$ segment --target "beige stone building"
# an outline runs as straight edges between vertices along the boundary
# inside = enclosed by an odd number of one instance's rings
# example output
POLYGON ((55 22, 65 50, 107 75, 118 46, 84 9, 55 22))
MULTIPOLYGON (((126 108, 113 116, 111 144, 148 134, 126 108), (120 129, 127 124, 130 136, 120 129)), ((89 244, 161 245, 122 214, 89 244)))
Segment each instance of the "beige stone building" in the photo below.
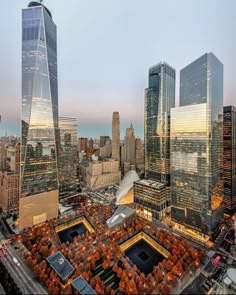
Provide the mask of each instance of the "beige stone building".
POLYGON ((19 174, 20 172, 20 143, 17 143, 14 147, 10 146, 7 147, 7 159, 8 165, 7 163, 8 169, 12 172, 16 172, 14 173, 19 174))
POLYGON ((144 162, 144 155, 142 143, 141 138, 137 137, 139 138, 136 138, 135 143, 135 154, 136 160, 135 158, 136 165, 139 164, 143 164, 144 162))
POLYGON ((131 165, 129 161, 124 161, 124 175, 126 175, 131 169, 131 165))
POLYGON ((112 123, 112 158, 118 161, 120 161, 120 123, 119 112, 113 112, 112 123))
POLYGON ((12 172, 1 172, 0 170, 0 205, 5 213, 17 213, 19 209, 19 174, 15 174, 12 172))
POLYGON ((7 150, 7 146, 6 148, 5 144, 0 142, 0 170, 5 170, 6 168, 7 150))
POLYGON ((131 165, 135 165, 135 140, 134 129, 132 125, 132 123, 130 127, 126 129, 125 144, 125 161, 130 162, 131 165))
POLYGON ((111 140, 107 139, 104 146, 101 146, 99 149, 99 156, 102 157, 106 158, 110 158, 112 153, 112 144, 111 140))
POLYGON ((8 166, 8 171, 0 171, 0 205, 5 213, 17 213, 19 210, 19 185, 20 177, 19 172, 20 174, 20 143, 16 143, 15 147, 10 146, 6 148, 6 154, 8 163, 7 168, 8 166))
POLYGON ((114 160, 110 160, 108 161, 104 161, 100 162, 96 161, 90 162, 86 179, 87 184, 87 188, 90 190, 96 190, 102 188, 107 187, 116 183, 119 183, 121 179, 121 173, 119 170, 119 161, 114 160))

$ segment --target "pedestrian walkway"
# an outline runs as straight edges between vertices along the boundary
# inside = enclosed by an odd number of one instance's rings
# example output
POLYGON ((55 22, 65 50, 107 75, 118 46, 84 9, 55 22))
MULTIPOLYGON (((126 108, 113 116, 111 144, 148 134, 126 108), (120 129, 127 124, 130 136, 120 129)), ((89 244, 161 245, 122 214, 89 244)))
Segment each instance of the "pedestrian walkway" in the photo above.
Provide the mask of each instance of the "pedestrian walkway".
POLYGON ((199 266, 201 267, 197 269, 195 273, 193 273, 193 276, 187 275, 184 281, 184 283, 180 281, 180 283, 173 289, 172 293, 175 294, 181 294, 185 288, 186 289, 189 285, 191 285, 196 278, 200 275, 201 272, 202 274, 205 267, 209 261, 210 260, 206 259, 203 265, 199 266))

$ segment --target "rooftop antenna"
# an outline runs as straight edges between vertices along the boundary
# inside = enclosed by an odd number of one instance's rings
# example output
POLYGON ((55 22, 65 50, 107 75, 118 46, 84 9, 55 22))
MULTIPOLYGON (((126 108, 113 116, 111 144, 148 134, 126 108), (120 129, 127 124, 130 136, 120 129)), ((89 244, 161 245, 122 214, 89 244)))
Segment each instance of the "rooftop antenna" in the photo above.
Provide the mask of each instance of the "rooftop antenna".
POLYGON ((43 0, 40 0, 40 4, 42 4, 43 0))

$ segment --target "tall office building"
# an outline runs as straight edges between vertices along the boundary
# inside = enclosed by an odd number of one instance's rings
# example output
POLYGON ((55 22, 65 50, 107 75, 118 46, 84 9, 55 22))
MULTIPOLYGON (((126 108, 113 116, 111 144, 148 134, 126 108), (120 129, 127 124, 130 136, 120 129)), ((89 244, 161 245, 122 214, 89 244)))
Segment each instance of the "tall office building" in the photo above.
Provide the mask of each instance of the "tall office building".
POLYGON ((175 106, 175 70, 165 62, 163 63, 159 63, 150 68, 149 71, 148 87, 145 91, 145 116, 144 121, 145 155, 145 176, 150 179, 163 183, 169 186, 170 182, 170 109, 175 106))
POLYGON ((21 159, 19 217, 19 226, 20 230, 38 223, 58 216, 58 143, 59 139, 58 128, 58 96, 57 73, 57 29, 50 12, 43 4, 36 2, 30 2, 27 8, 22 10, 22 110, 21 133, 21 159))
POLYGON ((120 161, 120 123, 119 112, 113 112, 112 121, 112 158, 118 161, 120 161))
POLYGON ((223 154, 224 172, 223 177, 224 175, 224 211, 229 214, 234 214, 236 211, 236 107, 230 106, 224 107, 223 130, 223 154))
POLYGON ((100 146, 99 151, 99 156, 103 158, 111 158, 112 148, 112 142, 110 138, 108 139, 107 139, 104 146, 100 146))
POLYGON ((136 138, 135 143, 135 159, 136 165, 141 164, 143 164, 144 160, 143 154, 144 156, 142 142, 141 138, 137 137, 139 138, 136 138))
POLYGON ((124 142, 125 144, 125 161, 130 162, 131 165, 135 165, 135 138, 133 124, 132 126, 132 123, 130 127, 126 129, 126 134, 124 142))
POLYGON ((88 146, 90 150, 93 150, 93 144, 94 142, 92 138, 90 138, 88 142, 88 146))
POLYGON ((59 173, 60 197, 66 195, 75 194, 77 191, 77 135, 78 123, 77 118, 61 116, 59 116, 60 143, 59 162, 59 173))
POLYGON ((8 167, 7 171, 0 171, 0 205, 5 213, 18 213, 19 211, 19 191, 20 169, 20 143, 17 143, 14 148, 10 145, 7 149, 7 165, 8 167))
POLYGON ((88 147, 88 138, 80 137, 82 138, 78 138, 78 152, 85 151, 83 152, 87 151, 88 147))
POLYGON ((180 71, 180 107, 171 109, 171 199, 172 203, 171 214, 171 218, 178 223, 184 224, 189 227, 214 238, 217 233, 217 226, 220 222, 223 216, 222 204, 223 198, 223 180, 222 173, 223 147, 222 143, 223 103, 223 64, 211 53, 207 53, 202 56, 180 71))
POLYGON ((1 141, 0 142, 0 171, 5 170, 6 168, 7 150, 7 147, 5 143, 1 141))
POLYGON ((104 147, 106 143, 107 140, 110 140, 110 136, 100 136, 100 142, 99 146, 102 147, 104 147))
POLYGON ((138 182, 134 184, 134 194, 135 206, 137 214, 151 221, 154 219, 161 220, 165 215, 166 211, 169 206, 170 191, 169 187, 170 183, 170 110, 175 104, 175 70, 165 62, 153 66, 149 70, 148 88, 145 91, 145 104, 144 127, 145 151, 145 174, 146 180, 138 182))
POLYGON ((8 171, 2 172, 4 171, 0 171, 0 206, 5 213, 18 213, 19 209, 19 174, 17 174, 13 172, 8 171))

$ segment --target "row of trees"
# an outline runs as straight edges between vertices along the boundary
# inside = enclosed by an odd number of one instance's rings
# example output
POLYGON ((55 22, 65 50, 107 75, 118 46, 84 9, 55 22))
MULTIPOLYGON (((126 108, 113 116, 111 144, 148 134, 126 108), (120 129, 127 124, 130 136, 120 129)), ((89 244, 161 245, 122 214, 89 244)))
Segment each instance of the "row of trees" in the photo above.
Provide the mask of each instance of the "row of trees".
POLYGON ((36 226, 22 233, 17 238, 24 243, 31 253, 26 253, 25 258, 27 262, 32 268, 39 278, 43 280, 52 294, 73 294, 71 284, 64 286, 57 275, 47 263, 45 259, 56 251, 61 251, 75 269, 70 281, 81 275, 93 287, 98 294, 114 294, 114 290, 106 286, 99 276, 93 275, 97 262, 102 260, 102 266, 104 270, 113 265, 113 270, 120 280, 119 285, 120 292, 127 294, 147 294, 151 293, 155 290, 162 294, 170 294, 172 290, 177 284, 178 280, 189 267, 193 264, 198 268, 204 258, 204 253, 202 250, 193 248, 189 242, 164 231, 157 231, 154 225, 147 226, 147 223, 143 220, 136 218, 132 223, 113 233, 109 234, 105 221, 113 214, 113 210, 109 207, 101 204, 97 204, 86 207, 86 212, 82 207, 71 216, 66 216, 62 219, 55 219, 36 226), (170 254, 168 258, 154 267, 153 272, 147 276, 139 271, 136 265, 132 265, 128 259, 121 258, 124 256, 118 244, 134 234, 138 230, 145 230, 163 246, 169 250, 170 254), (73 217, 84 214, 89 221, 94 227, 96 231, 75 237, 72 243, 67 242, 60 244, 58 237, 54 229, 56 225, 67 222, 73 217), (121 267, 117 261, 122 260, 124 267, 121 267))

